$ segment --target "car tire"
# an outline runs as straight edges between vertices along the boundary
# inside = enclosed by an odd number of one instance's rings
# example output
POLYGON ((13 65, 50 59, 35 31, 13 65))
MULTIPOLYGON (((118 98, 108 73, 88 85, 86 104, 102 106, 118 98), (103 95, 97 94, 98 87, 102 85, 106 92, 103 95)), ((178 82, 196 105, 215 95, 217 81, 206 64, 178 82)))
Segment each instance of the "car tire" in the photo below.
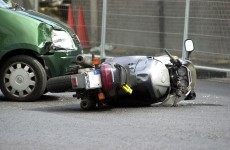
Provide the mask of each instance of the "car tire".
POLYGON ((47 88, 49 92, 51 92, 56 93, 70 91, 68 90, 72 89, 71 76, 72 75, 69 75, 65 76, 55 77, 48 80, 47 84, 47 88))
POLYGON ((18 101, 33 101, 37 99, 42 95, 46 88, 47 80, 47 76, 44 68, 40 62, 34 58, 26 55, 19 55, 11 58, 4 62, 0 70, 0 87, 4 95, 11 100, 18 101))

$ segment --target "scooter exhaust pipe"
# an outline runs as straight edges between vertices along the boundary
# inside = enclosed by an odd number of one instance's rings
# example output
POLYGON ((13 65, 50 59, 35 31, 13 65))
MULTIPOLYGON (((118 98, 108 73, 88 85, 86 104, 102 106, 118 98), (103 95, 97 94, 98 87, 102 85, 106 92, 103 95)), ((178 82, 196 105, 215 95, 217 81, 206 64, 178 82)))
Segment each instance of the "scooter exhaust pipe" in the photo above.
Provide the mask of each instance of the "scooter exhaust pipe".
POLYGON ((90 68, 94 66, 93 61, 93 60, 92 56, 88 56, 81 54, 77 56, 76 59, 76 63, 84 67, 90 67, 90 68))

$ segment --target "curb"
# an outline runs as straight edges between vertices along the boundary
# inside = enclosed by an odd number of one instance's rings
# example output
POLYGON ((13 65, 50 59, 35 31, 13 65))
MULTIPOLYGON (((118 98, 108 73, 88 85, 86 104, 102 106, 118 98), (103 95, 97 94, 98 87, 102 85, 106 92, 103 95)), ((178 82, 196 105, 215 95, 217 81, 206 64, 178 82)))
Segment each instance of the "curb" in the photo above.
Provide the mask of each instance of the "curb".
POLYGON ((212 78, 208 79, 205 79, 209 81, 223 83, 230 84, 230 78, 212 78))
POLYGON ((226 72, 215 71, 209 70, 200 69, 196 69, 197 74, 197 78, 199 79, 203 79, 216 78, 228 78, 228 73, 226 72))

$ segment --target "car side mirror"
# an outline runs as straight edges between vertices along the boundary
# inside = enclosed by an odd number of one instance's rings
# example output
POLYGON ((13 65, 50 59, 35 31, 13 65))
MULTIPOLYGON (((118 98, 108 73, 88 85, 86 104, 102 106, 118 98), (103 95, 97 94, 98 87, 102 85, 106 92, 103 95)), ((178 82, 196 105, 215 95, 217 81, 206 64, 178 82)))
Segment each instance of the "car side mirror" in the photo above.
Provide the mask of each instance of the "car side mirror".
POLYGON ((194 49, 194 45, 192 40, 191 39, 186 39, 188 40, 185 40, 184 44, 186 52, 187 50, 188 56, 187 54, 187 59, 189 59, 189 56, 194 49))

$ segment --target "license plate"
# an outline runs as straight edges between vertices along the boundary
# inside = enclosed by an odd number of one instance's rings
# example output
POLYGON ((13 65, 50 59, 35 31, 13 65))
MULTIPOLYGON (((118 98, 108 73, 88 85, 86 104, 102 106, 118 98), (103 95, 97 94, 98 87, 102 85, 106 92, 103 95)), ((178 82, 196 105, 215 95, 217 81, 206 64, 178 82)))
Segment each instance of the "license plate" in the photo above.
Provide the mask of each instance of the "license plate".
POLYGON ((85 76, 86 82, 86 89, 91 89, 102 88, 101 75, 101 71, 99 70, 93 70, 95 71, 87 72, 87 75, 85 76))

